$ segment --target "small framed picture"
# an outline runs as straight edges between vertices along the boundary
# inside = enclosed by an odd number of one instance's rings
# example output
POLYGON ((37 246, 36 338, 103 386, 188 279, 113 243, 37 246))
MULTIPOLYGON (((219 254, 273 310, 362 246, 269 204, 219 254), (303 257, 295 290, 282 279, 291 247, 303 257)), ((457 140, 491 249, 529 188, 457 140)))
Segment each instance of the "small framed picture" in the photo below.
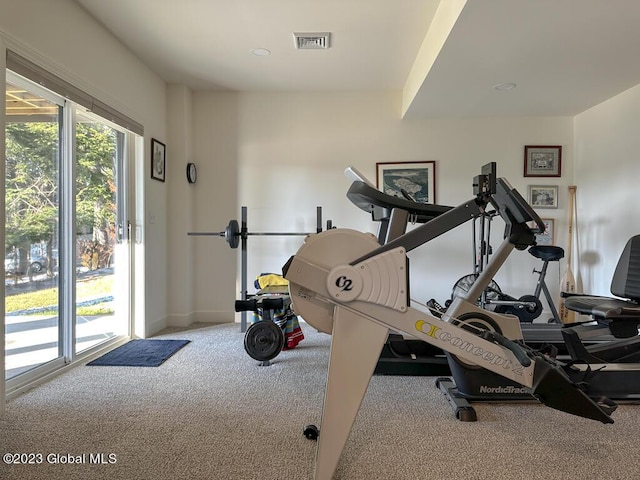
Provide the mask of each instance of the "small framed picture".
POLYGON ((151 178, 163 182, 165 181, 166 171, 166 147, 164 143, 152 138, 151 143, 151 178))
POLYGON ((537 208, 558 208, 558 186, 546 185, 529 185, 528 190, 529 202, 532 207, 537 208))
POLYGON ((414 201, 420 203, 435 204, 436 200, 436 170, 435 161, 423 161, 419 162, 384 162, 376 163, 377 170, 376 179, 378 189, 389 195, 395 196, 403 198, 409 197, 414 201))
POLYGON ((542 218, 542 220, 545 226, 545 231, 541 233, 535 235, 537 245, 555 245, 555 236, 554 219, 542 218))
POLYGON ((524 161, 524 177, 561 177, 561 158, 562 146, 525 146, 524 161))

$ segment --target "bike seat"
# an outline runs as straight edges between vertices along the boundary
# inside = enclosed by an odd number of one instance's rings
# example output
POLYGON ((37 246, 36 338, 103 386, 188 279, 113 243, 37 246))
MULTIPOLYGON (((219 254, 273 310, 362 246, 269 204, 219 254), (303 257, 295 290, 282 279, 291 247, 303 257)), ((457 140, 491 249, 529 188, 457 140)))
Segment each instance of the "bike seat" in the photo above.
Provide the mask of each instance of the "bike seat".
POLYGON ((528 250, 531 255, 544 261, 557 261, 564 257, 564 249, 558 246, 546 245, 536 245, 538 246, 533 246, 528 250))

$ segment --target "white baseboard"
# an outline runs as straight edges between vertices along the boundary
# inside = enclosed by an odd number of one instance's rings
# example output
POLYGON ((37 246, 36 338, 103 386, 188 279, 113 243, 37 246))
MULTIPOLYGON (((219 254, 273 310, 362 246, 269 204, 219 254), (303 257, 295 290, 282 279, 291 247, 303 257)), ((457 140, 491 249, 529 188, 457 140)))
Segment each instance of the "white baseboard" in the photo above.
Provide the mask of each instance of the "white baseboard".
POLYGON ((166 320, 166 326, 162 328, 171 327, 187 327, 195 323, 210 323, 215 324, 230 323, 234 322, 235 316, 234 312, 207 311, 209 312, 194 312, 187 314, 173 314, 168 316, 166 320))

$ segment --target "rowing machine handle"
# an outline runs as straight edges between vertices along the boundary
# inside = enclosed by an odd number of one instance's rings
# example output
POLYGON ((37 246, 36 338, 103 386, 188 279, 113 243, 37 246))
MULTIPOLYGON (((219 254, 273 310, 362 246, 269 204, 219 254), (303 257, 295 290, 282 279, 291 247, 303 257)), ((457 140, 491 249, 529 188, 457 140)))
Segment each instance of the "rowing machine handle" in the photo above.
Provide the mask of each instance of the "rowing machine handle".
POLYGON ((522 366, 527 367, 531 365, 531 360, 524 350, 516 343, 510 340, 498 333, 493 331, 486 330, 482 335, 484 339, 489 341, 493 341, 498 344, 503 346, 512 352, 515 356, 518 361, 522 366))

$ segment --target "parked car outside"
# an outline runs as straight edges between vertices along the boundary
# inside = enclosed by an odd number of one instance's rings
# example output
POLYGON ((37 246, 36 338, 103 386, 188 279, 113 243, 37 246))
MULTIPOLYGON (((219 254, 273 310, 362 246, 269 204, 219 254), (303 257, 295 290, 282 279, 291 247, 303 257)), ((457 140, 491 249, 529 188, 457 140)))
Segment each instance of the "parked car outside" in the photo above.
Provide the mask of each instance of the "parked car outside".
MULTIPOLYGON (((6 276, 17 274, 22 276, 28 272, 20 271, 20 263, 14 255, 9 255, 5 257, 4 263, 6 276)), ((32 258, 29 263, 32 274, 38 274, 45 271, 48 265, 47 257, 41 255, 32 258)), ((57 263, 55 256, 52 260, 53 265, 51 266, 55 267, 57 263)))

